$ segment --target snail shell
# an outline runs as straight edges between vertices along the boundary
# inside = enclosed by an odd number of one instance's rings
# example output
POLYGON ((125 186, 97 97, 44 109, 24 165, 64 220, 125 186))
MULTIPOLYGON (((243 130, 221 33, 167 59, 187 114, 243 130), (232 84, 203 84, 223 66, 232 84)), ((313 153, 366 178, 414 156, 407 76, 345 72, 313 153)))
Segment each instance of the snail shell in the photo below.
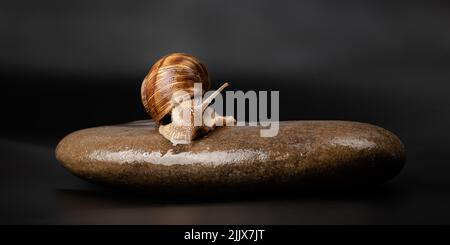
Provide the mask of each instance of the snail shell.
POLYGON ((166 119, 170 119, 170 115, 173 108, 172 97, 175 92, 183 91, 193 97, 194 95, 194 83, 202 83, 202 95, 210 89, 210 82, 208 73, 205 66, 196 58, 188 54, 180 53, 174 53, 165 56, 158 60, 152 67, 147 75, 144 79, 141 88, 141 98, 144 106, 147 112, 158 125, 167 123, 166 119))

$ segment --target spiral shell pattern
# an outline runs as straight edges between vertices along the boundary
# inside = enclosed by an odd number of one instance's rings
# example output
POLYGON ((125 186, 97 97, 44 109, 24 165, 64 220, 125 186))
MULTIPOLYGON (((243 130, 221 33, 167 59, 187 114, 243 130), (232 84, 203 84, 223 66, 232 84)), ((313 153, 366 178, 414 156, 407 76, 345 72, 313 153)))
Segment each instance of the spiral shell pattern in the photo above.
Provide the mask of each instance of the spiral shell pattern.
POLYGON ((182 53, 174 53, 165 56, 158 60, 151 68, 149 72, 142 82, 141 91, 141 96, 142 102, 147 112, 157 124, 163 124, 162 120, 168 116, 169 116, 173 108, 171 101, 173 93, 176 91, 183 91, 190 94, 192 98, 194 95, 194 83, 202 83, 203 94, 210 89, 210 82, 208 73, 206 67, 196 58, 190 55, 182 53))

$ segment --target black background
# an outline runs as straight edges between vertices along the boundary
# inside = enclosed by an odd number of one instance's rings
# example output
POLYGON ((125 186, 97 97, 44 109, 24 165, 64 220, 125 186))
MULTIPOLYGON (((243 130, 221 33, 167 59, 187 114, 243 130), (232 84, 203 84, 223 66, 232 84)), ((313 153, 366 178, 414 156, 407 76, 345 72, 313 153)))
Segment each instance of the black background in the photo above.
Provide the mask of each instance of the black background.
POLYGON ((449 223, 450 213, 448 146, 450 118, 450 4, 445 1, 208 1, 0 1, 0 80, 1 84, 0 171, 0 223, 11 224, 135 224, 412 224, 449 223), (397 134, 405 144, 407 151, 407 163, 400 175, 377 190, 349 195, 300 195, 292 197, 211 200, 203 199, 176 200, 123 193, 95 186, 78 179, 59 166, 54 157, 54 148, 59 140, 69 132, 87 127, 119 123, 147 118, 140 101, 140 83, 150 67, 158 58, 172 52, 186 52, 199 57, 208 67, 214 89, 226 80, 231 83, 230 90, 280 90, 280 119, 285 120, 325 119, 360 121, 381 126, 397 134))

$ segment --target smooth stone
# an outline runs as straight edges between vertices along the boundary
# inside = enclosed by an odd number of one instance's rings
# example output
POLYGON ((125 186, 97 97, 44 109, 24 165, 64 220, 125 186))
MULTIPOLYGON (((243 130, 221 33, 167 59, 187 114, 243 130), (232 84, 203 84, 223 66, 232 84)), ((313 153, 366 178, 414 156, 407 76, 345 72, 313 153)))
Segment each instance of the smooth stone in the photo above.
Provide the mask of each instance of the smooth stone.
POLYGON ((165 193, 178 192, 208 192, 227 191, 231 192, 252 191, 259 191, 318 188, 330 189, 339 188, 351 188, 378 185, 397 175, 404 165, 405 159, 404 145, 393 133, 379 127, 364 123, 340 121, 285 121, 280 123, 279 135, 272 138, 260 138, 260 127, 222 127, 188 145, 173 145, 160 135, 152 121, 138 121, 127 124, 89 128, 72 133, 61 140, 56 149, 56 159, 72 173, 84 179, 99 183, 165 193))

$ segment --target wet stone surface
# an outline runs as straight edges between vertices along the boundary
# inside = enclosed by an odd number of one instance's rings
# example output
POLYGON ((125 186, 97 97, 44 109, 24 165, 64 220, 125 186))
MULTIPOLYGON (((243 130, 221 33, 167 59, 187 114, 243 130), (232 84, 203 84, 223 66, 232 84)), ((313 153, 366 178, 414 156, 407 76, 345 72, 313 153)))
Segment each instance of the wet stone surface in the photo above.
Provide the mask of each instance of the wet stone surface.
POLYGON ((379 127, 363 123, 336 121, 281 121, 279 133, 275 138, 261 138, 259 127, 228 127, 218 128, 204 137, 196 140, 191 144, 174 146, 159 134, 152 121, 138 121, 127 124, 91 128, 78 131, 66 136, 57 146, 56 157, 61 164, 72 173, 88 181, 122 187, 162 193, 189 192, 195 193, 225 191, 229 192, 295 190, 318 188, 321 189, 352 188, 378 185, 392 178, 400 172, 405 161, 403 144, 395 135, 379 127))

